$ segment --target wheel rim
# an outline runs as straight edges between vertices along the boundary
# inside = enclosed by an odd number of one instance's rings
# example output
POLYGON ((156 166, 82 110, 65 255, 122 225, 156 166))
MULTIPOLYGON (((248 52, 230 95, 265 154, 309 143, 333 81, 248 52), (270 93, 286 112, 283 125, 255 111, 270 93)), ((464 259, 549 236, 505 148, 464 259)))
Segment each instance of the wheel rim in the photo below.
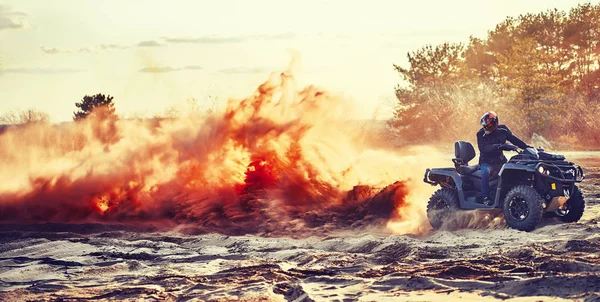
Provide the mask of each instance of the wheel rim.
POLYGON ((446 220, 449 216, 450 212, 449 214, 450 207, 447 201, 442 198, 438 198, 434 203, 432 208, 434 209, 433 213, 436 220, 442 221, 446 220))
POLYGON ((526 219, 528 217, 529 213, 529 207, 526 200, 522 197, 519 196, 512 198, 509 203, 509 213, 511 217, 512 218, 517 221, 522 221, 526 219))

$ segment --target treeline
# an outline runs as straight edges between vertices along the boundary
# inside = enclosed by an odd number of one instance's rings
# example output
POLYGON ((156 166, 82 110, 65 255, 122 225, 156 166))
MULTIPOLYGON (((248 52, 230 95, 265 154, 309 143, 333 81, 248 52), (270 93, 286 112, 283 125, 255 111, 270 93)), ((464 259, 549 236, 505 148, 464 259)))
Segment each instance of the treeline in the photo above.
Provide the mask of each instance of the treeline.
POLYGON ((473 140, 480 116, 488 110, 494 110, 500 114, 501 123, 505 123, 517 134, 528 140, 535 134, 544 136, 548 140, 581 149, 600 149, 600 51, 600 5, 583 4, 573 8, 568 12, 553 10, 506 19, 489 32, 486 39, 471 37, 467 45, 460 43, 446 43, 435 46, 429 45, 408 54, 409 68, 393 65, 408 85, 395 87, 398 102, 394 117, 388 124, 404 143, 415 143, 449 142, 459 139, 473 140))

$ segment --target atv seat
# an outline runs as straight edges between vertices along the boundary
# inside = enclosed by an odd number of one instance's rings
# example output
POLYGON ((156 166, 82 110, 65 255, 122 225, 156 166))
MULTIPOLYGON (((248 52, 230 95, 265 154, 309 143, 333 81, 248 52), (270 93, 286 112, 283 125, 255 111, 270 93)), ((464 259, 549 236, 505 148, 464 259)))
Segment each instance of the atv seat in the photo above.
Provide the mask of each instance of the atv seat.
POLYGON ((464 175, 470 175, 474 173, 480 169, 479 165, 475 165, 471 166, 468 165, 469 161, 475 158, 476 154, 473 146, 471 143, 463 141, 456 141, 455 144, 455 158, 451 159, 455 163, 455 167, 458 173, 464 175))
POLYGON ((469 166, 467 165, 462 165, 464 166, 460 166, 458 170, 459 173, 465 175, 470 175, 475 173, 478 171, 480 171, 480 166, 478 165, 469 166))

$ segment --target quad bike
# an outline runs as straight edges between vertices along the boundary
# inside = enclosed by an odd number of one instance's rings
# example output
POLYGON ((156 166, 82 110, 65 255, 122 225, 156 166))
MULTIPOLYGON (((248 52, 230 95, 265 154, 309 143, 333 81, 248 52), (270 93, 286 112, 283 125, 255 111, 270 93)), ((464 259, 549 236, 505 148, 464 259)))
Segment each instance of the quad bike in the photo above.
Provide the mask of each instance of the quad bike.
POLYGON ((490 188, 492 205, 481 203, 481 172, 479 165, 469 166, 468 164, 476 155, 473 145, 464 141, 456 141, 455 148, 454 168, 443 168, 425 169, 424 182, 442 187, 432 195, 428 203, 427 214, 430 223, 434 229, 438 229, 460 210, 491 209, 499 209, 503 211, 508 226, 521 231, 533 231, 544 216, 558 217, 562 222, 577 222, 583 214, 585 206, 583 194, 577 186, 586 177, 581 167, 565 160, 563 155, 547 153, 541 148, 527 148, 522 150, 511 144, 503 145, 503 151, 514 151, 518 153, 502 164, 499 171, 492 171, 490 178, 490 188))

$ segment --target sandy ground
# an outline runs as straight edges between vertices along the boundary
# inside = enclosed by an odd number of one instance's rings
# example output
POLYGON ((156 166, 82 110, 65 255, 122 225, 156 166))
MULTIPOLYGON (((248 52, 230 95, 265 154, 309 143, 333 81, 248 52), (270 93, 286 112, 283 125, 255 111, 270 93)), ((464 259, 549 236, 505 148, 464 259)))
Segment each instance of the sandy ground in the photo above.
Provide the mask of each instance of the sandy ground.
POLYGON ((391 236, 374 233, 338 233, 323 237, 311 237, 302 239, 257 237, 253 236, 185 235, 175 232, 154 232, 151 228, 98 224, 77 225, 61 224, 20 225, 14 224, 0 224, 0 301, 144 300, 149 301, 448 301, 456 300, 475 301, 507 300, 512 301, 600 301, 600 160, 596 158, 582 158, 577 161, 585 166, 588 177, 581 185, 587 204, 586 212, 580 223, 562 224, 548 219, 535 231, 527 233, 505 228, 467 229, 433 232, 420 236, 391 236))

